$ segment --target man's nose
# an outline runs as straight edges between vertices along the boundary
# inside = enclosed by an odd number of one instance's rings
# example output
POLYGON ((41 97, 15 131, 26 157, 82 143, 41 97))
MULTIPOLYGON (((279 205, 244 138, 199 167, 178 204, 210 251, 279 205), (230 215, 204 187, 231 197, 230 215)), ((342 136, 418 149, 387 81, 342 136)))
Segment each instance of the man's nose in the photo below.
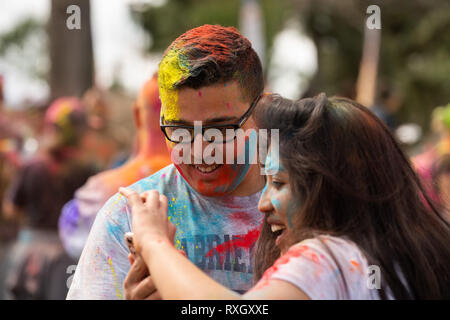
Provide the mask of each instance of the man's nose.
POLYGON ((203 140, 203 135, 200 133, 194 137, 194 140, 192 144, 192 148, 193 152, 191 152, 194 164, 202 164, 203 162, 203 151, 206 145, 206 144, 203 140))

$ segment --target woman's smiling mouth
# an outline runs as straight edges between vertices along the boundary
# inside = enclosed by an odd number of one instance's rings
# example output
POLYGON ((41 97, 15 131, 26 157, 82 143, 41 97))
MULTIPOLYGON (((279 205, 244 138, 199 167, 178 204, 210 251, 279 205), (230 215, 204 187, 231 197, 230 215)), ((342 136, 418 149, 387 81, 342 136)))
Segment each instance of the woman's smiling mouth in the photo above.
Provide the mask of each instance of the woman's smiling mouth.
POLYGON ((283 222, 281 222, 279 218, 275 217, 274 215, 271 215, 267 217, 267 223, 270 225, 272 233, 276 236, 275 245, 279 246, 281 240, 285 233, 286 227, 283 222))

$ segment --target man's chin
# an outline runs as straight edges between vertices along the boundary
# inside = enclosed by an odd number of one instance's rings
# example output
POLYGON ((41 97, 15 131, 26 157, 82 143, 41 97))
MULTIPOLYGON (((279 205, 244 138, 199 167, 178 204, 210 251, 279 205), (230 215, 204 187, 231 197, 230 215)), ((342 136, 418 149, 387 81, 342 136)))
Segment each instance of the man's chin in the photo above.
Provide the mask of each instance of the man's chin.
POLYGON ((189 181, 189 185, 193 188, 199 193, 204 196, 214 197, 215 196, 222 196, 226 194, 227 192, 227 186, 222 184, 220 185, 219 186, 217 181, 209 181, 201 179, 193 179, 189 181))
POLYGON ((184 165, 177 168, 181 174, 192 188, 200 194, 204 196, 221 196, 225 195, 231 191, 229 189, 231 184, 228 180, 231 178, 228 173, 226 165, 212 166, 208 168, 200 168, 193 165, 184 165))

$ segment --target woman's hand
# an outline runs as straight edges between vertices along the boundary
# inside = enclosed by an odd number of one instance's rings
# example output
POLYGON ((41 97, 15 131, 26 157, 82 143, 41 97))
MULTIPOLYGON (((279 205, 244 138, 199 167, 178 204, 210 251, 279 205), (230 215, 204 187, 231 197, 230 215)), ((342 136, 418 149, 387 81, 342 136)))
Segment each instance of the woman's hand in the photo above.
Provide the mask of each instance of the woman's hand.
POLYGON ((134 191, 126 188, 119 188, 119 192, 126 197, 130 205, 132 212, 132 230, 134 234, 133 238, 135 249, 139 254, 143 248, 143 243, 150 241, 166 241, 170 242, 175 232, 175 226, 168 221, 167 215, 168 201, 166 196, 162 195, 161 196, 157 190, 146 191, 140 195, 134 191))
POLYGON ((124 282, 124 287, 125 299, 130 300, 160 300, 161 297, 155 286, 151 277, 147 266, 141 256, 137 255, 135 259, 131 254, 128 256, 131 266, 131 267, 124 282))

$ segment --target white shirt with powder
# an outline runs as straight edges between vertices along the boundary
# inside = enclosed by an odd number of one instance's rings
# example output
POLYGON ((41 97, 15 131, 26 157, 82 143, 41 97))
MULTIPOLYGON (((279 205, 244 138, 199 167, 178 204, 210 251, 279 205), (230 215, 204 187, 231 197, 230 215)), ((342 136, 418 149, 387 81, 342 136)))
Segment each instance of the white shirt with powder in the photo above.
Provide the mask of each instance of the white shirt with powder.
POLYGON ((334 300, 365 300, 380 299, 377 281, 381 279, 375 266, 369 266, 365 257, 356 244, 343 238, 328 236, 321 236, 302 241, 294 245, 283 255, 264 274, 253 290, 263 287, 272 279, 287 281, 300 289, 311 299, 334 300))

